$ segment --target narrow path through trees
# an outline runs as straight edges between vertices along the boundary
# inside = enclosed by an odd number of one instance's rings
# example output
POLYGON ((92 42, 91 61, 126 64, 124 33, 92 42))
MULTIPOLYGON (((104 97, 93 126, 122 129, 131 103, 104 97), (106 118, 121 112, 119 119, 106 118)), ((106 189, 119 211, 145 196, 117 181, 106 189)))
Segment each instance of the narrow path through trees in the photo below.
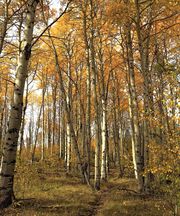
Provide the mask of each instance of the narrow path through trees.
MULTIPOLYGON (((118 178, 112 172, 112 177, 109 182, 103 184, 101 190, 97 192, 93 191, 85 185, 80 183, 80 179, 74 174, 66 174, 62 168, 54 170, 45 169, 42 167, 37 167, 37 164, 33 164, 32 168, 28 167, 29 174, 27 174, 27 170, 24 170, 25 174, 19 178, 18 173, 16 177, 16 183, 17 181, 17 177, 20 182, 15 184, 15 192, 18 200, 10 207, 0 212, 0 215, 7 216, 16 215, 23 216, 36 215, 49 216, 47 215, 56 216, 60 215, 63 216, 109 216, 111 215, 116 216, 132 216, 136 215, 141 216, 168 216, 172 214, 171 209, 167 210, 167 203, 160 197, 153 195, 141 195, 136 191, 138 186, 136 180, 129 178, 118 178), (34 179, 32 179, 26 175, 33 175, 34 179)), ((19 167, 20 171, 25 168, 19 167)))

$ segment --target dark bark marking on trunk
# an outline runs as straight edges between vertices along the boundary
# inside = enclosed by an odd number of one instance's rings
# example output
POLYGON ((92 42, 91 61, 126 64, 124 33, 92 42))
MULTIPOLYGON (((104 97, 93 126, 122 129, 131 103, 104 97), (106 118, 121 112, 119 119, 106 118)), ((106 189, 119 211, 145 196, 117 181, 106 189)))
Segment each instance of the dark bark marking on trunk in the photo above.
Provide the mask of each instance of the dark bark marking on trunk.
POLYGON ((28 60, 30 59, 31 53, 31 45, 27 43, 24 49, 25 59, 28 60))

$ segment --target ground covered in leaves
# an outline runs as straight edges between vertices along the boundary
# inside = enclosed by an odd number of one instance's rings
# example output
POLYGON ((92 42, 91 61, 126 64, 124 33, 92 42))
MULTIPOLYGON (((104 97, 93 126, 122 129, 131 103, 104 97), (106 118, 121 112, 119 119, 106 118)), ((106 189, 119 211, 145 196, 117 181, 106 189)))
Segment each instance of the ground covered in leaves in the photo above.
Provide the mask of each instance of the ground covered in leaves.
POLYGON ((9 216, 49 216, 47 215, 53 216, 57 215, 66 216, 138 216, 168 216, 172 215, 171 209, 167 206, 167 201, 155 195, 141 195, 136 192, 137 186, 135 180, 130 178, 117 178, 115 172, 111 173, 108 182, 102 185, 101 191, 97 192, 82 183, 77 174, 78 173, 68 174, 68 176, 62 168, 62 164, 59 163, 59 166, 48 163, 37 163, 33 165, 22 163, 18 165, 15 180, 15 194, 17 199, 12 206, 0 212, 0 215, 9 216))

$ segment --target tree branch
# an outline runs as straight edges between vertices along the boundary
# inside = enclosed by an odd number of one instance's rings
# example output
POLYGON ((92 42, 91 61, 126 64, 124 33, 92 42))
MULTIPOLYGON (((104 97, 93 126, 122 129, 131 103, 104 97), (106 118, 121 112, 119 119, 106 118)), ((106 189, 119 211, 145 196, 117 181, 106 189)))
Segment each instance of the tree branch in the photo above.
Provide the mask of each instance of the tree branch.
POLYGON ((15 85, 15 82, 12 81, 5 78, 1 76, 0 77, 0 78, 6 81, 11 83, 11 84, 15 85))
POLYGON ((46 27, 39 36, 37 36, 36 40, 32 43, 31 48, 35 45, 38 41, 49 28, 54 24, 66 13, 69 6, 72 1, 73 0, 70 0, 67 4, 63 12, 53 21, 47 26, 46 27))

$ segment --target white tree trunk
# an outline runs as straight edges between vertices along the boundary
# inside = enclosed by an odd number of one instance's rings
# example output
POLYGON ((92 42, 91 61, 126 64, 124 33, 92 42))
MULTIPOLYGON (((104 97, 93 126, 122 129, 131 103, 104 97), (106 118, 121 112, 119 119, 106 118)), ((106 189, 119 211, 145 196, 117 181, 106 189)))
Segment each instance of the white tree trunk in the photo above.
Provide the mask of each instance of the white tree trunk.
POLYGON ((4 208, 12 203, 13 191, 13 186, 14 172, 16 160, 16 156, 18 139, 21 122, 22 114, 23 100, 24 86, 28 71, 27 72, 28 64, 31 54, 31 44, 33 36, 34 21, 35 15, 36 7, 39 1, 37 0, 30 0, 28 1, 26 21, 24 36, 24 40, 22 44, 18 61, 15 84, 9 120, 8 130, 5 139, 5 144, 3 150, 3 155, 1 160, 0 175, 0 208, 4 208))
POLYGON ((102 159, 101 166, 101 178, 102 180, 106 180, 107 175, 106 174, 107 169, 106 168, 106 160, 107 146, 107 142, 106 138, 107 140, 106 133, 106 105, 104 100, 102 98, 102 122, 101 127, 102 143, 102 157, 101 161, 102 159))
POLYGON ((129 105, 131 121, 132 137, 132 150, 134 167, 135 175, 138 180, 139 191, 143 191, 144 189, 144 179, 142 173, 143 175, 143 163, 141 151, 142 145, 141 137, 141 133, 139 123, 139 118, 138 105, 136 89, 135 84, 134 62, 133 49, 132 39, 131 32, 131 25, 129 21, 126 26, 125 32, 126 34, 126 45, 127 53, 128 73, 128 77, 129 97, 129 101, 130 107, 129 105))
POLYGON ((67 129, 66 127, 67 132, 67 136, 66 147, 66 168, 67 170, 65 171, 69 172, 70 170, 70 154, 71 150, 70 152, 71 146, 71 137, 70 132, 71 134, 70 129, 70 125, 71 124, 67 123, 67 129))
POLYGON ((97 71, 95 55, 94 40, 95 36, 94 38, 94 7, 93 2, 94 1, 90 0, 90 6, 91 28, 90 47, 91 64, 92 76, 92 83, 94 98, 95 117, 95 129, 96 133, 95 137, 96 141, 95 152, 95 170, 94 183, 94 187, 96 190, 100 190, 100 151, 101 141, 99 132, 100 130, 100 129, 99 108, 97 90, 96 86, 97 80, 97 75, 98 71, 97 71))
MULTIPOLYGON (((132 134, 131 138, 132 146, 132 154, 133 160, 134 170, 135 178, 138 179, 137 165, 136 156, 135 142, 134 135, 132 134)), ((132 108, 131 102, 132 104, 131 99, 129 95, 129 112, 130 118, 132 122, 131 121, 132 128, 133 126, 133 121, 132 110, 131 106, 132 108)), ((134 132, 132 131, 133 134, 134 132)))
MULTIPOLYGON (((71 96, 72 92, 71 79, 70 81, 71 77, 71 65, 70 63, 71 59, 69 54, 68 59, 67 67, 68 81, 68 86, 66 99, 69 112, 70 112, 70 116, 72 116, 71 110, 71 106, 72 100, 71 101, 72 95, 71 96)), ((70 170, 70 162, 71 146, 71 136, 70 123, 71 122, 67 121, 66 134, 67 134, 66 151, 66 156, 67 154, 66 161, 66 167, 68 173, 70 170)))
POLYGON ((83 16, 83 32, 86 55, 87 74, 86 87, 87 85, 87 96, 86 119, 86 134, 85 132, 86 139, 87 157, 88 167, 88 171, 87 169, 88 175, 88 179, 90 179, 90 164, 91 146, 91 70, 90 55, 90 51, 88 39, 87 30, 87 3, 85 3, 85 7, 84 11, 82 8, 83 16))

